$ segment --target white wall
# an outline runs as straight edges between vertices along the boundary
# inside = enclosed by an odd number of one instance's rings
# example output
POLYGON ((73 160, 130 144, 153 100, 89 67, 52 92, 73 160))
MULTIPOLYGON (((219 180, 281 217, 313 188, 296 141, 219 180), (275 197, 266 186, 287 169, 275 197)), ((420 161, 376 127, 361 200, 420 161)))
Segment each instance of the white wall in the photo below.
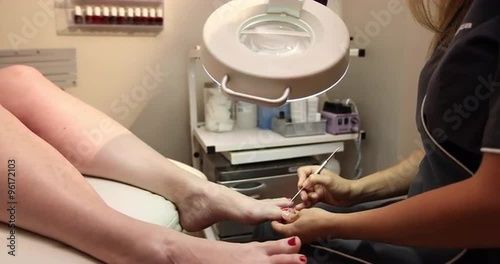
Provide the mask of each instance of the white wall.
MULTIPOLYGON (((54 18, 40 25, 34 33, 27 36, 22 32, 26 22, 40 17, 52 10, 53 0, 0 0, 0 49, 12 49, 10 38, 15 35, 24 36, 26 41, 18 48, 76 48, 78 54, 79 86, 67 91, 115 118, 164 155, 190 164, 188 97, 187 84, 187 55, 189 50, 200 43, 202 27, 209 14, 227 0, 165 0, 165 29, 158 37, 102 37, 56 36, 54 18), (166 76, 158 82, 158 88, 148 94, 149 98, 127 105, 123 98, 131 95, 135 87, 140 86, 144 78, 148 76, 148 68, 157 69, 166 76)), ((368 172, 384 167, 395 162, 399 154, 403 154, 413 148, 413 140, 416 136, 413 124, 414 101, 416 90, 416 74, 424 59, 428 35, 416 27, 406 8, 402 13, 393 17, 391 23, 367 44, 368 58, 354 59, 351 70, 344 83, 329 96, 340 98, 352 97, 358 103, 363 116, 363 127, 368 133, 369 138, 364 145, 364 166, 368 172)), ((350 0, 343 2, 343 16, 352 32, 358 27, 363 29, 367 23, 374 20, 370 12, 387 9, 387 4, 392 0, 350 0)), ((352 162, 352 151, 342 155, 347 162, 352 162)), ((350 167, 344 166, 345 172, 350 167)))
MULTIPOLYGON (((367 131, 367 140, 363 142, 363 167, 365 175, 395 164, 402 157, 407 155, 416 148, 419 137, 416 131, 415 120, 416 97, 419 72, 425 61, 431 34, 417 25, 407 7, 405 0, 351 0, 343 2, 343 17, 354 39, 353 46, 367 49, 367 57, 353 59, 349 73, 340 85, 328 95, 330 99, 352 98, 357 104, 361 113, 362 128, 367 131)), ((343 176, 352 177, 355 153, 351 144, 349 150, 339 155, 343 166, 343 176)))
POLYGON ((165 29, 158 37, 105 37, 57 36, 55 30, 55 23, 53 18, 37 27, 35 34, 25 35, 23 29, 25 18, 29 21, 45 16, 53 11, 54 0, 0 0, 0 49, 12 49, 12 42, 8 39, 15 35, 24 36, 27 43, 20 44, 20 49, 41 48, 76 48, 78 55, 79 83, 77 88, 69 89, 68 92, 108 114, 129 128, 140 137, 166 156, 185 162, 190 162, 188 127, 188 101, 186 68, 188 50, 200 43, 202 26, 209 14, 224 1, 214 0, 165 0, 165 29), (166 76, 159 83, 157 89, 150 93, 148 98, 138 102, 133 102, 127 106, 121 96, 130 96, 134 88, 142 83, 145 76, 149 75, 147 68, 159 69, 166 76))

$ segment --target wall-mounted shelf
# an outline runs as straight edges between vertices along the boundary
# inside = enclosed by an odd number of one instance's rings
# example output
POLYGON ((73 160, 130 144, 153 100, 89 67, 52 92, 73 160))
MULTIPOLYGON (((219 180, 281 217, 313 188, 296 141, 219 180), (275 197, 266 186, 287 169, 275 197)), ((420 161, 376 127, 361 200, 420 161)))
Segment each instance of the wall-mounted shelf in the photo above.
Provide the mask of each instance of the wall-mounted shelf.
POLYGON ((65 30, 57 32, 61 35, 125 35, 146 36, 157 35, 163 30, 163 26, 155 26, 133 25, 85 25, 69 24, 65 30))
POLYGON ((134 36, 157 36, 163 29, 164 0, 61 0, 56 3, 56 21, 57 33, 60 35, 85 35, 134 36))
POLYGON ((132 4, 130 5, 139 4, 153 4, 151 5, 163 4, 164 0, 73 0, 72 2, 77 3, 75 4, 80 4, 85 5, 83 4, 96 5, 105 5, 124 4, 132 4))

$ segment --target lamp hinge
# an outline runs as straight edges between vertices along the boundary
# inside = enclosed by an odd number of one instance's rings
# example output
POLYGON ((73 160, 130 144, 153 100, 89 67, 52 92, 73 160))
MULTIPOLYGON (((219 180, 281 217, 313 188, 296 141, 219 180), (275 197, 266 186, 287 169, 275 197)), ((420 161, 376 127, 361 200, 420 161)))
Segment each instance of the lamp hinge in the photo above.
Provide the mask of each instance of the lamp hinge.
POLYGON ((270 13, 286 14, 299 18, 301 17, 301 12, 303 9, 303 7, 305 0, 269 0, 268 8, 267 12, 270 13))

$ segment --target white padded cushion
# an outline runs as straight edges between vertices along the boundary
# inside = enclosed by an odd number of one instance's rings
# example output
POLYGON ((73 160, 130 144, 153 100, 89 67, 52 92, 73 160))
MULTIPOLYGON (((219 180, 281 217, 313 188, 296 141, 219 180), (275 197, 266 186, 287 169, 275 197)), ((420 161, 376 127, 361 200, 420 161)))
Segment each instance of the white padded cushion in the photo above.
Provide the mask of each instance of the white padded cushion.
MULTIPOLYGON (((178 213, 173 203, 160 196, 144 190, 128 185, 111 181, 89 177, 85 177, 88 181, 105 201, 111 207, 131 217, 144 221, 180 231, 182 230, 178 220, 178 213)), ((17 242, 16 257, 12 257, 7 254, 7 249, 4 245, 0 253, 0 263, 49 263, 53 264, 64 263, 78 264, 99 263, 97 260, 63 244, 58 242, 18 228, 16 235, 17 242)), ((207 179, 202 173, 188 166, 178 162, 172 161, 177 165, 182 168, 201 178, 207 179)), ((4 240, 7 238, 10 231, 6 225, 0 223, 0 237, 4 240)))

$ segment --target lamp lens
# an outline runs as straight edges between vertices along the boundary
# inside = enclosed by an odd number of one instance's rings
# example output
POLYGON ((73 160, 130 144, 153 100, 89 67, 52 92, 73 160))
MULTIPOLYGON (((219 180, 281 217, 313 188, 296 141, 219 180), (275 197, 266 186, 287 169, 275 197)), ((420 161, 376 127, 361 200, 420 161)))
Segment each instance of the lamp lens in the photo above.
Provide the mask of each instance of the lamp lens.
POLYGON ((299 54, 309 48, 312 42, 312 35, 305 28, 293 23, 286 21, 274 21, 257 21, 253 23, 249 23, 243 27, 240 33, 240 41, 247 47, 254 52, 260 54, 265 55, 286 56, 299 54))

